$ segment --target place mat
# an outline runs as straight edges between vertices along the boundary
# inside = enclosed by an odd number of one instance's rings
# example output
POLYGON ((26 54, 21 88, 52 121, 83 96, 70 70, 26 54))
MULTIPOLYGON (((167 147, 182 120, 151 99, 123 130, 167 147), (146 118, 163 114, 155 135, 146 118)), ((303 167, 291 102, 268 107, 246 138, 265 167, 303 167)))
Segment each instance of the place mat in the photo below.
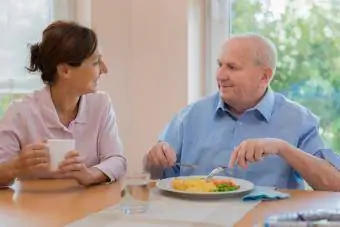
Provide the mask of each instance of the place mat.
POLYGON ((69 224, 68 227, 88 227, 92 226, 111 227, 138 227, 166 227, 170 226, 187 227, 201 227, 205 226, 214 227, 227 227, 232 226, 242 218, 245 214, 256 206, 261 201, 251 201, 243 202, 241 197, 232 197, 216 200, 209 200, 205 199, 199 200, 193 200, 171 196, 166 196, 156 188, 151 190, 150 207, 146 213, 138 214, 126 215, 120 212, 119 208, 119 204, 90 215, 82 219, 69 224))

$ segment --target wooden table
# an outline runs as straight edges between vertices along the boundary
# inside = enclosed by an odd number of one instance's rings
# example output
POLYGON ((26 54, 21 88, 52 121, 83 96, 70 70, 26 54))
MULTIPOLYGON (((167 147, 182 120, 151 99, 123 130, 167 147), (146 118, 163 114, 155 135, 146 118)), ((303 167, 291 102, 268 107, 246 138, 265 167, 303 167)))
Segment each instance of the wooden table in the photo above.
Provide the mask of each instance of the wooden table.
MULTIPOLYGON (((117 183, 109 185, 103 185, 91 187, 86 189, 79 186, 73 181, 65 180, 42 180, 18 183, 11 189, 0 189, 0 224, 6 226, 61 226, 84 217, 90 214, 117 203, 120 199, 120 185, 117 183)), ((303 209, 332 208, 340 208, 340 193, 306 191, 292 190, 290 199, 279 201, 262 202, 247 214, 236 225, 236 227, 243 227, 252 226, 256 223, 263 220, 267 216, 279 212, 297 211, 303 209)))

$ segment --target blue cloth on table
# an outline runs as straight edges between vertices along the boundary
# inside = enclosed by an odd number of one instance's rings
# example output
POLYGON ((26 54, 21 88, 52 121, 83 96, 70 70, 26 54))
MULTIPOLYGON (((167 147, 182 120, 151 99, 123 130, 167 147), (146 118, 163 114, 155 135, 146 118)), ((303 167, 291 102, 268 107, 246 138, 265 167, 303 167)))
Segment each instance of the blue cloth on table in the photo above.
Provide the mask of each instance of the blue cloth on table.
POLYGON ((245 195, 242 199, 244 201, 257 201, 262 200, 260 201, 276 200, 289 198, 291 196, 287 193, 280 192, 270 187, 264 187, 256 186, 249 194, 245 195))

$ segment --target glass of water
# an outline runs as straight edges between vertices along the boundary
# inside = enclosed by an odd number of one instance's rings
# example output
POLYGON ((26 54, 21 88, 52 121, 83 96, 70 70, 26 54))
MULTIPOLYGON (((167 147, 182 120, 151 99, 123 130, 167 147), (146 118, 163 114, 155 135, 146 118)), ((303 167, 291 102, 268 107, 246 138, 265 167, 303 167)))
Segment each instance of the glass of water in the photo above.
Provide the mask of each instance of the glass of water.
POLYGON ((147 211, 149 207, 149 200, 150 194, 149 190, 150 174, 146 172, 136 172, 132 173, 127 173, 123 181, 122 199, 120 204, 120 208, 123 213, 127 214, 142 213, 147 211))

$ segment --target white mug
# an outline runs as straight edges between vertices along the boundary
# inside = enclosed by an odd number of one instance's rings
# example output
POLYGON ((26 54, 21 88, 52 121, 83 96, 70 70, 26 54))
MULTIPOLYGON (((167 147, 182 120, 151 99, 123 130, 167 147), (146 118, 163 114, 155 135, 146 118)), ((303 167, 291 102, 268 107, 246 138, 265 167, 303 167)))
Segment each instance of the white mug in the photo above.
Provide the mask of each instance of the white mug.
POLYGON ((64 160, 67 153, 75 149, 75 140, 73 139, 50 139, 48 140, 47 141, 47 147, 49 148, 50 160, 50 168, 53 172, 54 171, 58 170, 58 164, 64 160))

